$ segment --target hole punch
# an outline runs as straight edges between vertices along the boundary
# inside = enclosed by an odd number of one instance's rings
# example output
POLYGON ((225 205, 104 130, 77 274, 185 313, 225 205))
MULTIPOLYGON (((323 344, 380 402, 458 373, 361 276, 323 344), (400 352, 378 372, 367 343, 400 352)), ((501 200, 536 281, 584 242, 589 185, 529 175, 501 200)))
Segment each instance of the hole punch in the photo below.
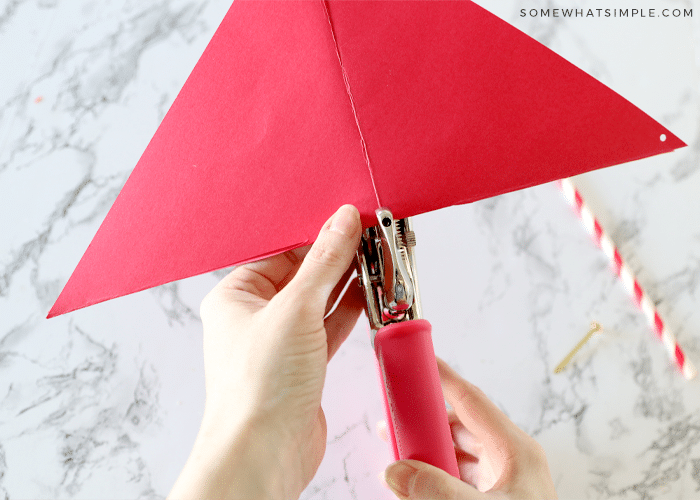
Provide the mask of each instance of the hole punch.
POLYGON ((667 138, 668 137, 664 134, 661 134, 660 138, 661 142, 665 142, 667 138))

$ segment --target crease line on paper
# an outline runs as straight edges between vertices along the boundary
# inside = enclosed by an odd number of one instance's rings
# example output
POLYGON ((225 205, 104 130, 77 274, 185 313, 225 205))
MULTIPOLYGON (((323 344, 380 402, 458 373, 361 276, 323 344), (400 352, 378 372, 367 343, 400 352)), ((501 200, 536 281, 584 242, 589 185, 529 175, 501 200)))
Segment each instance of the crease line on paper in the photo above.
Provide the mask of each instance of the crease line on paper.
POLYGON ((380 200, 373 173, 373 171, 368 153, 366 143, 360 125, 359 120, 351 90, 347 73, 342 61, 338 43, 336 39, 327 2, 327 0, 321 0, 329 24, 330 30, 344 82, 347 94, 349 98, 352 111, 359 134, 364 157, 367 166, 379 209, 383 206, 380 200))

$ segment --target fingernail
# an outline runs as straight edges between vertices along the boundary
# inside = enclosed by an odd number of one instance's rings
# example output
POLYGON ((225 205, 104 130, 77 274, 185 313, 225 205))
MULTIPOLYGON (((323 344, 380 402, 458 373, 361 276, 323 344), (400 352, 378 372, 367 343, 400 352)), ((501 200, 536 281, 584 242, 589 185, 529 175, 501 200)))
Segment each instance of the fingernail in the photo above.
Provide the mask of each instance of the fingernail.
POLYGON ((344 205, 335 213, 331 221, 330 230, 333 231, 338 232, 347 236, 353 236, 355 232, 357 224, 356 209, 351 205, 344 205))
POLYGON ((385 472, 385 478, 387 483, 394 492, 407 498, 409 494, 409 487, 410 481, 417 469, 403 462, 395 462, 388 467, 385 472))

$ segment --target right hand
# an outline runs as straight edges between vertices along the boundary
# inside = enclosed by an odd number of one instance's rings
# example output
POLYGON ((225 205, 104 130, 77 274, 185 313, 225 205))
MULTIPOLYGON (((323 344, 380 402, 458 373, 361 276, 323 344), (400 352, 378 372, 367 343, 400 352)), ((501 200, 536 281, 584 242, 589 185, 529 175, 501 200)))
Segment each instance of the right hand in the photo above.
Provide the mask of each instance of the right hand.
POLYGON ((557 498, 544 451, 536 441, 519 428, 476 387, 462 378, 443 361, 438 358, 438 367, 445 397, 454 410, 448 415, 462 481, 435 467, 416 460, 401 460, 390 465, 385 472, 386 483, 401 500, 482 500, 491 499, 514 500, 549 500, 557 498))

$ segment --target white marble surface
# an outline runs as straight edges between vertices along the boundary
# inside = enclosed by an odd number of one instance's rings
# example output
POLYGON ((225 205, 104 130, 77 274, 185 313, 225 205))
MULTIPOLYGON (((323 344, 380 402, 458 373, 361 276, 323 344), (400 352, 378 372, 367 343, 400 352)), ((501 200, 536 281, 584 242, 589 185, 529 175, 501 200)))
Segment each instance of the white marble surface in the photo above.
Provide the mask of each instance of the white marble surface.
MULTIPOLYGON (((204 395, 198 302, 222 274, 207 275, 154 289, 46 321, 45 316, 173 99, 229 6, 229 0, 1 0, 0 17, 0 498, 164 498, 183 464, 198 427, 204 395)), ((421 286, 426 317, 433 323, 436 351, 488 394, 515 422, 544 444, 561 499, 700 499, 700 385, 682 378, 598 250, 554 186, 546 185, 416 218, 421 286), (588 344, 565 374, 553 375, 551 370, 594 320, 603 324, 607 333, 588 344)), ((697 366, 700 358, 700 1, 678 0, 592 2, 587 0, 480 0, 480 4, 529 33, 598 78, 662 122, 691 146, 678 152, 581 176, 578 184, 697 366), (519 18, 520 8, 563 8, 693 8, 693 19, 519 18)), ((376 477, 392 457, 373 429, 383 412, 369 342, 361 322, 330 365, 324 397, 329 433, 326 457, 302 499, 392 499, 376 477)))

